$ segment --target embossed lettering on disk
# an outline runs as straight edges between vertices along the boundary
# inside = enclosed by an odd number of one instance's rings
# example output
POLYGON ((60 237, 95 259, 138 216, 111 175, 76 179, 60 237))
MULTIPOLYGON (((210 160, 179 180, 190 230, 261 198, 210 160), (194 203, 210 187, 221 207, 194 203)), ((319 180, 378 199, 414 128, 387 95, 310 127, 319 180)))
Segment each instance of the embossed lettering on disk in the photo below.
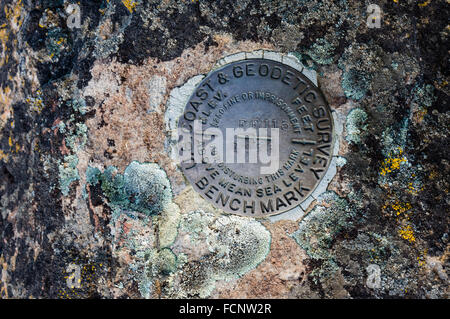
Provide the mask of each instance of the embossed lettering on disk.
POLYGON ((305 200, 315 189, 326 172, 331 160, 333 145, 333 124, 330 110, 321 92, 309 79, 296 69, 275 61, 263 59, 249 59, 228 64, 210 73, 197 87, 187 103, 178 125, 179 139, 178 143, 182 169, 186 177, 193 186, 205 199, 226 212, 255 217, 261 217, 282 213, 295 207, 305 200))

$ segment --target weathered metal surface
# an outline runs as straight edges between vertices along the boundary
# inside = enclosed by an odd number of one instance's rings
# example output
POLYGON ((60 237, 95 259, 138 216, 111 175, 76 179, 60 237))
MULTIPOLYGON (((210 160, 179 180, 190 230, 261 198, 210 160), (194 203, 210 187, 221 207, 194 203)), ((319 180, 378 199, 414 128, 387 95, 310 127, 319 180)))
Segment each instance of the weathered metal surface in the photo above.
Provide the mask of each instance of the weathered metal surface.
POLYGON ((182 162, 181 166, 186 177, 204 198, 226 212, 257 217, 267 216, 282 213, 300 204, 311 194, 326 172, 332 155, 333 133, 331 112, 321 92, 307 77, 297 70, 280 62, 264 59, 248 59, 228 64, 212 72, 200 82, 188 102, 184 112, 179 121, 179 128, 190 133, 192 156, 182 162), (213 161, 209 158, 206 149, 211 140, 215 128, 221 131, 213 139, 223 139, 223 155, 213 161), (238 153, 245 147, 245 157, 240 159, 238 153))

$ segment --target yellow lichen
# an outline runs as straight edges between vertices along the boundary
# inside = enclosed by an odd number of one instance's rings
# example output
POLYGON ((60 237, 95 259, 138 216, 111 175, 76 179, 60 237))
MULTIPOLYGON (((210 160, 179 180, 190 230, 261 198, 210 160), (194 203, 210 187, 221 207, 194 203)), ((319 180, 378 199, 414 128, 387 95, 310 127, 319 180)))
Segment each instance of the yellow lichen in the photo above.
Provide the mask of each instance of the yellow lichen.
POLYGON ((408 182, 408 187, 407 192, 412 195, 416 195, 425 188, 421 187, 415 187, 411 181, 409 184, 408 182))
POLYGON ((424 3, 419 3, 418 6, 420 7, 424 7, 430 4, 431 2, 431 0, 427 0, 429 1, 425 1, 424 3))
POLYGON ((32 97, 26 98, 26 102, 30 104, 32 110, 37 112, 40 113, 44 107, 43 99, 42 98, 42 94, 41 90, 37 90, 36 95, 36 97, 32 97))
POLYGON ((7 6, 6 5, 4 9, 6 18, 9 20, 11 25, 13 29, 18 30, 21 25, 22 25, 23 19, 21 15, 22 9, 22 0, 19 0, 12 8, 7 6))
POLYGON ((416 258, 418 262, 419 266, 419 267, 423 267, 426 263, 426 258, 428 250, 429 249, 424 249, 422 253, 416 258))
POLYGON ((400 165, 408 160, 403 155, 402 157, 403 151, 401 147, 397 148, 397 157, 392 154, 390 154, 388 158, 385 159, 381 166, 380 175, 384 176, 388 173, 392 172, 392 171, 400 169, 400 165))
MULTIPOLYGON (((2 44, 2 55, 6 55, 7 47, 7 42, 9 38, 8 30, 4 27, 2 26, 0 30, 0 40, 2 44)), ((0 66, 4 64, 4 59, 3 56, 0 62, 0 66)))
POLYGON ((138 3, 133 0, 122 0, 122 2, 124 5, 129 11, 131 13, 133 12, 138 3))
POLYGON ((413 229, 412 229, 411 225, 407 224, 409 225, 402 226, 399 231, 399 235, 404 239, 409 241, 410 243, 414 243, 416 240, 413 229))
POLYGON ((409 202, 402 202, 397 199, 390 198, 388 203, 382 207, 383 211, 389 208, 396 214, 394 219, 398 224, 400 228, 398 233, 403 239, 407 240, 411 243, 414 243, 416 240, 412 226, 411 227, 410 217, 412 206, 409 202))
POLYGON ((438 175, 437 171, 433 170, 429 175, 428 178, 431 180, 435 179, 438 175))
POLYGON ((397 216, 398 216, 404 213, 412 208, 412 207, 410 203, 402 203, 398 201, 395 202, 395 203, 391 205, 392 209, 395 211, 397 216))
POLYGON ((0 151, 0 160, 4 160, 6 163, 8 160, 8 155, 6 154, 1 150, 0 151))

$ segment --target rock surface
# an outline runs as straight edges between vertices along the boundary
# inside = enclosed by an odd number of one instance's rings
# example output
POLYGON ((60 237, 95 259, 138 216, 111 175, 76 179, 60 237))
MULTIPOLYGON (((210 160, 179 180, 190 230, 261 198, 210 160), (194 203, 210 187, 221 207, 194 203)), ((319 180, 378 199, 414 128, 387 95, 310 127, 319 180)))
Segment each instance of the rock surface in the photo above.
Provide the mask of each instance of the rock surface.
POLYGON ((448 1, 378 0, 382 12, 381 28, 367 27, 369 1, 344 0, 330 1, 243 0, 239 1, 105 0, 80 2, 80 27, 69 27, 67 7, 76 1, 60 0, 3 0, 0 15, 0 225, 0 298, 424 298, 448 298, 449 238, 449 133, 450 127, 448 54, 449 50, 448 1), (305 206, 306 216, 292 220, 260 220, 223 214, 192 191, 169 153, 175 114, 167 111, 183 85, 207 73, 223 58, 236 53, 266 50, 292 54, 308 69, 304 72, 317 72, 318 84, 341 126, 334 175, 325 191, 305 206))

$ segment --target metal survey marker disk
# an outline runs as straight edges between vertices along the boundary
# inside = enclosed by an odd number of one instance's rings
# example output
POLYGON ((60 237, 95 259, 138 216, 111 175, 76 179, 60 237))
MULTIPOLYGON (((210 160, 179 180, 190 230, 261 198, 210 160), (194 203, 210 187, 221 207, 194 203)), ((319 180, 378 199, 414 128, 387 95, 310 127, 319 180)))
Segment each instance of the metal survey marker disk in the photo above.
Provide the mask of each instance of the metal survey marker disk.
POLYGON ((290 66, 276 61, 264 59, 248 59, 231 63, 209 73, 197 86, 187 103, 178 123, 179 140, 178 145, 182 171, 195 190, 215 206, 229 213, 254 217, 263 217, 278 214, 294 208, 302 202, 314 191, 326 172, 332 158, 333 140, 333 123, 330 110, 321 92, 305 75, 290 66))

